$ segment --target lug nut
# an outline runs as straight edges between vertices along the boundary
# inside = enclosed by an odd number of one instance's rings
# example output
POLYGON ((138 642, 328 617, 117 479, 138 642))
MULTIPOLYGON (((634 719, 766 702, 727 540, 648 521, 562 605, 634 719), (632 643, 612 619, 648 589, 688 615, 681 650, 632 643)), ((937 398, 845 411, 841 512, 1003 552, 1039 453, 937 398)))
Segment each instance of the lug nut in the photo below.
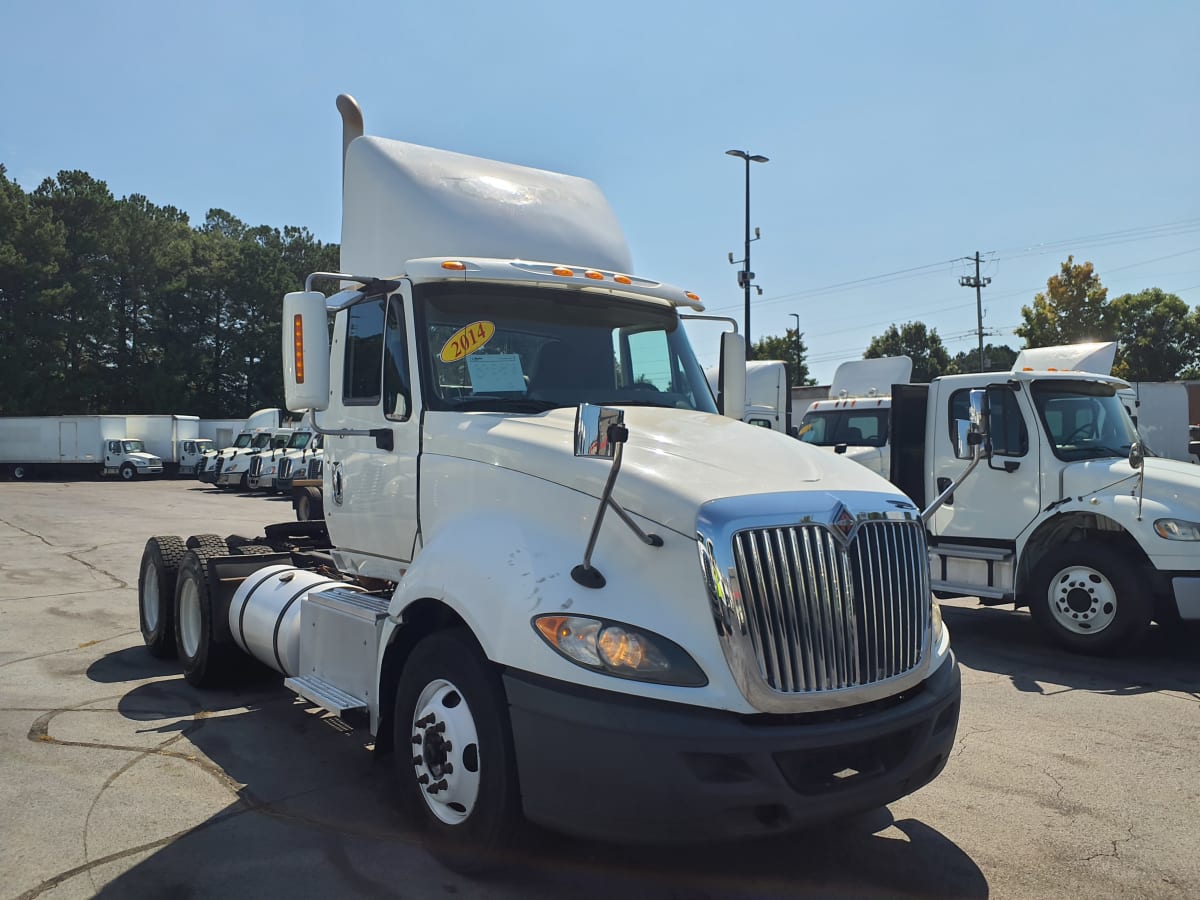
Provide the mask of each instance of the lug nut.
POLYGON ((423 756, 414 756, 412 760, 413 766, 417 766, 421 765, 424 761, 423 756))
POLYGON ((411 740, 413 745, 418 745, 422 743, 422 738, 420 734, 414 734, 411 740))

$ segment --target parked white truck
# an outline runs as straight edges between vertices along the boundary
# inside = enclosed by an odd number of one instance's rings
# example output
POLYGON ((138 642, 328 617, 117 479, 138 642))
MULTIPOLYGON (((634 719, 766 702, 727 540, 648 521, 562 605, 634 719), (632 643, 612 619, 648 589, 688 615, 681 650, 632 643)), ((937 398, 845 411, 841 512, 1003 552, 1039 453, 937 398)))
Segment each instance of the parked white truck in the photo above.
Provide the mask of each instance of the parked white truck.
POLYGON ((256 435, 279 428, 283 421, 282 411, 276 408, 265 408, 252 413, 245 421, 231 442, 217 450, 210 450, 205 453, 201 464, 196 467, 197 480, 207 483, 216 483, 218 471, 228 460, 239 453, 249 451, 256 435))
POLYGON ((283 673, 290 689, 338 716, 361 710, 379 751, 395 754, 401 802, 430 832, 442 857, 467 866, 517 838, 524 818, 574 834, 630 841, 673 841, 771 834, 888 803, 936 777, 953 747, 959 708, 959 673, 929 588, 924 528, 915 505, 885 480, 779 433, 741 424, 745 343, 735 334, 724 339, 726 417, 721 417, 681 325, 679 313, 703 308, 695 294, 634 273, 621 229, 598 187, 583 179, 363 135, 356 104, 345 95, 342 267, 283 299, 284 378, 288 409, 311 413, 324 438, 325 521, 273 525, 262 538, 156 537, 147 542, 138 584, 146 645, 156 654, 178 653, 188 682, 201 686, 236 679, 247 655, 283 673), (321 279, 343 289, 329 297, 310 288, 321 279))
POLYGON ((888 438, 890 427, 891 385, 909 382, 913 363, 908 355, 847 361, 838 366, 831 385, 828 398, 814 401, 808 407, 798 429, 798 436, 806 443, 829 448, 885 477, 890 474, 891 458, 888 438))
POLYGON ((147 451, 143 442, 130 431, 125 415, 88 415, 83 416, 10 417, 0 418, 0 471, 5 471, 13 480, 23 480, 40 473, 117 476, 126 481, 151 475, 163 475, 163 459, 147 451))
POLYGON ((936 593, 979 597, 984 604, 1012 603, 1029 607, 1034 619, 1049 636, 1068 649, 1093 653, 1117 653, 1133 648, 1154 619, 1163 625, 1200 621, 1200 470, 1186 463, 1141 455, 1138 435, 1122 401, 1130 385, 1109 375, 1078 371, 1038 370, 1024 365, 1018 372, 940 377, 928 385, 896 385, 892 391, 891 479, 919 504, 940 493, 969 465, 955 454, 956 426, 972 389, 987 389, 990 406, 991 457, 965 480, 928 522, 932 583, 936 593))
POLYGON ((262 451, 250 460, 248 472, 248 487, 252 490, 275 491, 277 475, 285 462, 290 475, 293 464, 300 464, 302 460, 307 461, 310 454, 310 445, 321 443, 320 436, 313 431, 311 425, 304 421, 291 433, 283 446, 262 451))
POLYGON ((166 414, 125 415, 127 431, 140 437, 147 451, 163 460, 165 474, 194 474, 197 463, 206 450, 211 449, 211 441, 202 440, 199 433, 200 419, 195 416, 166 414))

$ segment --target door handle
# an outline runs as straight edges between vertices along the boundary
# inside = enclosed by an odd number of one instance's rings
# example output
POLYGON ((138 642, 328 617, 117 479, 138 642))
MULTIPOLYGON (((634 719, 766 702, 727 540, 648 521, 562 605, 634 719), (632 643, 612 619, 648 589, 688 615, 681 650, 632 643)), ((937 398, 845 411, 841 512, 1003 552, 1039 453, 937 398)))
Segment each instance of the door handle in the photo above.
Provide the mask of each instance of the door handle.
POLYGON ((344 488, 343 477, 341 470, 341 463, 339 462, 334 464, 331 477, 333 492, 333 500, 336 505, 342 505, 344 488))
MULTIPOLYGON (((953 479, 947 477, 937 477, 937 494, 939 495, 951 485, 953 479)), ((944 500, 944 505, 953 505, 953 493, 944 500)))

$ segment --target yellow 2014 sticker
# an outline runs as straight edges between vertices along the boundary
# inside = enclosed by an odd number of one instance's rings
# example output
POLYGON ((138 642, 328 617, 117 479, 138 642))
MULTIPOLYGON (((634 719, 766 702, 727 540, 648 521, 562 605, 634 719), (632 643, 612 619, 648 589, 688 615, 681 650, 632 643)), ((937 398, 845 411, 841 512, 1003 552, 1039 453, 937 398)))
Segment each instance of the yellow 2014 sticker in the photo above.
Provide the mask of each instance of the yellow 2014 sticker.
POLYGON ((477 321, 465 326, 447 340, 440 351, 440 360, 446 363, 452 363, 460 360, 482 348, 495 334, 495 324, 488 321, 477 321))

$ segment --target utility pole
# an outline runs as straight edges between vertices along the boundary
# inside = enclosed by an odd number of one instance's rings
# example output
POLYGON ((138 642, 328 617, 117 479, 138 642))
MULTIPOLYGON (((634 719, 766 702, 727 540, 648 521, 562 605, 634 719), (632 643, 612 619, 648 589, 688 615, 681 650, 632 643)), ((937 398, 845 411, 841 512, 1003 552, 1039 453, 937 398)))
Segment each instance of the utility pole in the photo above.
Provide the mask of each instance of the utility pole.
POLYGON ((991 283, 991 277, 981 279, 980 274, 981 257, 979 251, 972 257, 965 257, 968 261, 973 259, 975 264, 975 276, 960 276, 960 285, 966 287, 972 287, 976 290, 977 306, 978 363, 980 373, 985 371, 983 352, 983 341, 984 333, 982 315, 981 288, 991 283))

